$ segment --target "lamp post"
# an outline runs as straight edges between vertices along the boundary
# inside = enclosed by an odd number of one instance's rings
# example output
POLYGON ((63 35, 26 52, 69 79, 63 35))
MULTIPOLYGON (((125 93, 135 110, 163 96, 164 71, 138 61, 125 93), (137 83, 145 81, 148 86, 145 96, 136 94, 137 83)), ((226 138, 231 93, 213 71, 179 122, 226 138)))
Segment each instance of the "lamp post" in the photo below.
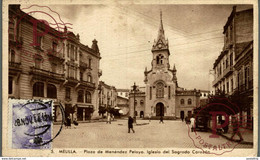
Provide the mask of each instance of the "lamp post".
POLYGON ((133 116, 134 120, 134 123, 136 123, 136 108, 135 99, 135 95, 137 87, 134 81, 134 85, 131 87, 133 87, 134 99, 134 118, 133 116))

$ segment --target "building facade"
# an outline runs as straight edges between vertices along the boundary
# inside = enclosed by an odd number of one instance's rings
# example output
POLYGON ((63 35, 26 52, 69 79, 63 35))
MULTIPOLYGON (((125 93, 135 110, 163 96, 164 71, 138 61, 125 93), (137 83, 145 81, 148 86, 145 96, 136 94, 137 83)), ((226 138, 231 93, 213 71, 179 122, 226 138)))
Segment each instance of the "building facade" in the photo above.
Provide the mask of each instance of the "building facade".
MULTIPOLYGON (((224 27, 224 32, 223 30, 224 38, 224 44, 223 49, 221 53, 216 60, 213 67, 215 74, 215 78, 213 82, 213 85, 215 89, 215 93, 221 91, 226 94, 231 95, 235 95, 241 97, 245 102, 244 106, 241 107, 243 111, 244 116, 248 117, 248 119, 252 119, 253 111, 253 9, 238 11, 235 5, 224 27)), ((244 122, 250 124, 252 122, 244 122)))
POLYGON ((130 90, 128 89, 117 89, 118 96, 129 99, 129 94, 130 90))
POLYGON ((99 96, 99 107, 105 109, 115 108, 117 105, 117 96, 118 94, 116 88, 113 86, 108 85, 104 82, 103 81, 99 81, 99 91, 100 89, 99 96))
POLYGON ((59 122, 62 118, 61 112, 58 106, 61 103, 65 110, 65 116, 71 116, 72 119, 76 119, 82 121, 89 119, 94 115, 98 115, 98 90, 97 90, 99 78, 101 75, 99 68, 99 62, 101 58, 96 40, 94 40, 91 48, 81 43, 79 35, 75 35, 73 32, 69 32, 65 26, 64 31, 58 31, 49 26, 49 31, 46 33, 46 24, 27 14, 21 10, 19 5, 10 5, 9 8, 9 92, 9 98, 24 99, 52 99, 54 102, 54 120, 59 122), (38 34, 34 34, 36 29, 38 34))
POLYGON ((151 63, 152 65, 150 70, 145 69, 144 76, 145 74, 145 92, 137 91, 135 97, 137 105, 134 110, 134 97, 132 92, 130 95, 130 112, 132 116, 135 113, 141 115, 141 111, 144 117, 153 116, 166 116, 176 118, 178 118, 182 115, 186 116, 191 115, 194 108, 199 102, 200 94, 198 90, 186 90, 178 86, 176 73, 178 73, 174 64, 171 70, 169 62, 170 53, 168 41, 165 37, 163 26, 162 17, 162 12, 160 15, 160 24, 157 38, 154 42, 152 49, 152 54, 153 58, 151 63))

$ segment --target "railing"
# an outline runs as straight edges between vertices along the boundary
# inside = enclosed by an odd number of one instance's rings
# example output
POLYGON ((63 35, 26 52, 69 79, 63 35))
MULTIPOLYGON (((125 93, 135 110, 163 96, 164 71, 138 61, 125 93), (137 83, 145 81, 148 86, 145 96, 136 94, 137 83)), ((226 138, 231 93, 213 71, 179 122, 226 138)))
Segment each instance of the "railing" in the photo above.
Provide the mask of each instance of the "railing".
POLYGON ((241 85, 237 88, 235 89, 240 92, 245 92, 250 90, 253 89, 253 80, 251 80, 246 84, 248 85, 244 84, 241 85))
POLYGON ((228 66, 225 70, 224 68, 223 75, 224 77, 229 75, 229 74, 233 72, 233 66, 228 66))
POLYGON ((31 67, 31 73, 35 75, 45 76, 45 77, 57 79, 62 80, 64 80, 64 74, 62 74, 56 73, 41 69, 33 67, 31 67))
POLYGON ((81 84, 85 86, 92 87, 90 88, 95 88, 95 83, 90 82, 86 81, 82 81, 84 80, 80 81, 81 84))
POLYGON ((53 57, 63 60, 64 60, 64 56, 63 53, 58 52, 53 50, 48 50, 47 55, 53 57))
POLYGON ((9 67, 11 67, 19 69, 21 65, 21 63, 15 62, 9 62, 9 67))
POLYGON ((87 64, 88 63, 86 63, 82 61, 79 62, 80 68, 85 69, 89 68, 87 64))

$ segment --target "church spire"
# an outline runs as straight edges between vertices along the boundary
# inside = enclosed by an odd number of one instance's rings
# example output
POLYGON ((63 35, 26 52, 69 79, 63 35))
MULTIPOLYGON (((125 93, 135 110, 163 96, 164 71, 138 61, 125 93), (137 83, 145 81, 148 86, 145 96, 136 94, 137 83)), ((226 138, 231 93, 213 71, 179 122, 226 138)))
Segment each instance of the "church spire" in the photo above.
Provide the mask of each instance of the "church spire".
POLYGON ((168 48, 168 40, 165 39, 165 37, 163 25, 162 15, 162 11, 160 11, 160 22, 158 34, 157 38, 154 42, 152 49, 153 50, 169 49, 168 48))

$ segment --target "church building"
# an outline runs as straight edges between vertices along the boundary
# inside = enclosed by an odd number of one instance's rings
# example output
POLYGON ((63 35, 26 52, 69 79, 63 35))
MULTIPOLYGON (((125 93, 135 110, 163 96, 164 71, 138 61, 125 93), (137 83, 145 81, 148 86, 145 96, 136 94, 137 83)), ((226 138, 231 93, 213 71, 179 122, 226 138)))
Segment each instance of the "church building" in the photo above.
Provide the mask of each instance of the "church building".
POLYGON ((145 118, 150 115, 153 117, 163 116, 167 117, 178 118, 184 116, 191 116, 193 109, 199 104, 200 96, 200 91, 195 89, 193 90, 187 90, 178 86, 176 73, 177 71, 175 65, 171 68, 169 61, 170 56, 169 43, 165 36, 162 19, 162 13, 160 13, 160 24, 157 38, 154 42, 151 52, 152 52, 152 56, 151 69, 148 71, 146 67, 144 72, 145 78, 144 82, 146 83, 145 92, 139 93, 135 95, 135 100, 139 98, 144 97, 144 104, 142 108, 138 107, 138 112, 135 107, 131 106, 133 100, 134 103, 133 94, 130 94, 130 113, 133 115, 139 116, 139 114, 143 114, 145 118))

